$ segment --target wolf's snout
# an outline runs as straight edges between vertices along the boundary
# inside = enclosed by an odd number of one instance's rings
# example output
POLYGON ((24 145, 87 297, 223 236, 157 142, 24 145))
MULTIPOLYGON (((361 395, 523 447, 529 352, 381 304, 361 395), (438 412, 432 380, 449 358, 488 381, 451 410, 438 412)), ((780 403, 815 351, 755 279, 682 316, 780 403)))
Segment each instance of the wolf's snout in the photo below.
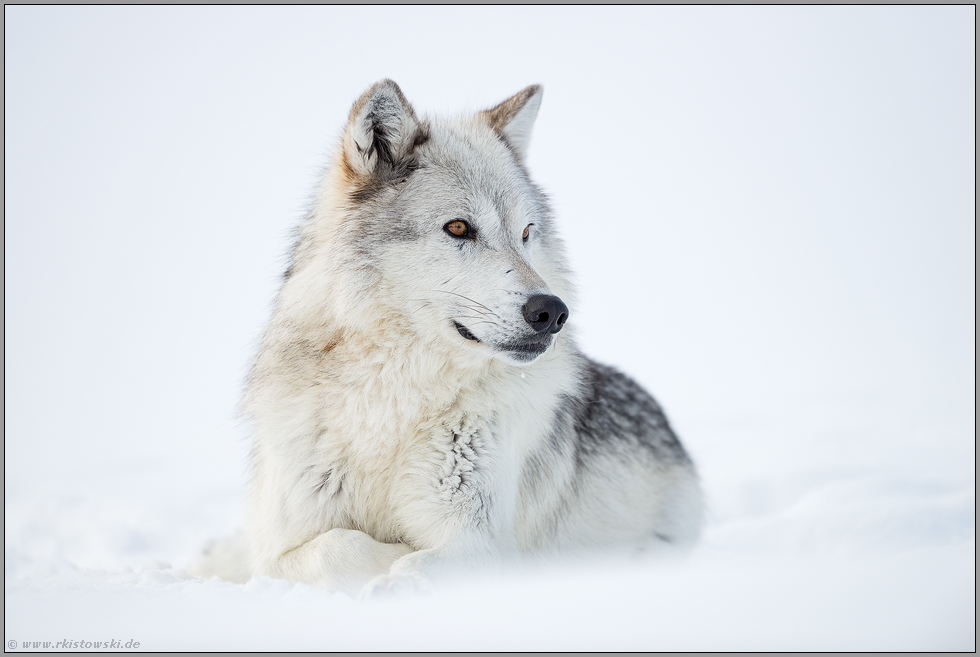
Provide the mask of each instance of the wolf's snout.
POLYGON ((532 328, 538 333, 546 333, 555 334, 561 330, 568 317, 569 312, 567 307, 558 296, 550 295, 534 295, 527 300, 522 309, 523 315, 532 328))

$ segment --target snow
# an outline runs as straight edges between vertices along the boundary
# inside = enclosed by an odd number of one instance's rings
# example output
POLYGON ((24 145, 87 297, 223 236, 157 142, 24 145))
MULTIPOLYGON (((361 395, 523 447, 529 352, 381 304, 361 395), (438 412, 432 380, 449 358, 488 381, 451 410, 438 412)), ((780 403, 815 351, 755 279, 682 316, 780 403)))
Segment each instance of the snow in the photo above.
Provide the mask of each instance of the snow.
POLYGON ((145 650, 975 650, 975 7, 303 8, 95 8, 5 7, 5 642, 137 640, 145 650), (296 221, 354 98, 381 77, 393 77, 422 111, 487 107, 535 81, 547 89, 529 151, 531 171, 553 200, 581 287, 576 324, 585 352, 632 374, 656 395, 699 467, 709 505, 704 538, 686 558, 613 558, 512 568, 493 580, 461 575, 432 593, 365 602, 261 577, 242 585, 193 578, 185 569, 205 542, 242 525, 247 484, 247 430, 233 419, 243 374, 262 328, 296 221))

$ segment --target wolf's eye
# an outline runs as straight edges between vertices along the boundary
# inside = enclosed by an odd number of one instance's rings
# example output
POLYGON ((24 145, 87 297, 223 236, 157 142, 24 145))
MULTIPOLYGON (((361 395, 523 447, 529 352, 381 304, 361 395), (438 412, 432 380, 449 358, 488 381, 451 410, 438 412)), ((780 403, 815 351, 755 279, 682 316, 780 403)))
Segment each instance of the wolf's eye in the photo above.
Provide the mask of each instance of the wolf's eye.
POLYGON ((444 230, 452 236, 460 238, 465 238, 470 236, 472 232, 468 223, 459 219, 457 219, 447 223, 444 227, 444 230))
POLYGON ((525 228, 522 235, 523 242, 527 242, 528 239, 530 234, 530 227, 534 224, 528 224, 525 228))

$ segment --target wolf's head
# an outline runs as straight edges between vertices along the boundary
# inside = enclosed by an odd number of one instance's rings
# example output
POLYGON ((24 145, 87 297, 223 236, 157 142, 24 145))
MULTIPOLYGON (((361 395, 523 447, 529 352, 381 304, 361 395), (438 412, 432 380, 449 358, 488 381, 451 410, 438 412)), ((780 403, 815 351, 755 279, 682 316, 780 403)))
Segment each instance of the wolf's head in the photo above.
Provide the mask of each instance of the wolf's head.
POLYGON ((345 329, 394 337, 407 332, 451 350, 465 360, 499 358, 516 364, 531 363, 547 351, 567 322, 572 291, 569 272, 544 194, 530 180, 524 164, 530 133, 542 96, 541 86, 530 86, 492 109, 454 119, 418 116, 395 83, 386 79, 374 85, 354 103, 339 149, 296 250, 288 276, 303 279, 304 298, 292 302, 305 305, 327 298, 329 315, 345 329))

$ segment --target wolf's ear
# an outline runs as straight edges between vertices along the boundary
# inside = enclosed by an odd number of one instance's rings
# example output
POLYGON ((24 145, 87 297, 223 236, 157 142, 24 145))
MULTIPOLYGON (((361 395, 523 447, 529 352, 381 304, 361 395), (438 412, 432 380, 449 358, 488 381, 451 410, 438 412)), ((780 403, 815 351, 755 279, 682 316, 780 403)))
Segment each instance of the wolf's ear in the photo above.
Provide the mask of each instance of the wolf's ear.
POLYGON ((388 180, 406 176, 414 167, 415 160, 413 156, 415 148, 428 139, 428 132, 395 82, 386 79, 376 83, 361 96, 353 105, 342 142, 344 159, 351 173, 361 179, 388 180))
POLYGON ((530 140, 531 129, 539 109, 543 93, 543 87, 539 85, 531 85, 510 98, 491 109, 481 112, 481 116, 487 121, 489 125, 501 135, 514 151, 520 161, 524 160, 530 140))

